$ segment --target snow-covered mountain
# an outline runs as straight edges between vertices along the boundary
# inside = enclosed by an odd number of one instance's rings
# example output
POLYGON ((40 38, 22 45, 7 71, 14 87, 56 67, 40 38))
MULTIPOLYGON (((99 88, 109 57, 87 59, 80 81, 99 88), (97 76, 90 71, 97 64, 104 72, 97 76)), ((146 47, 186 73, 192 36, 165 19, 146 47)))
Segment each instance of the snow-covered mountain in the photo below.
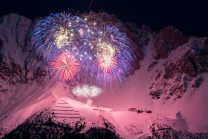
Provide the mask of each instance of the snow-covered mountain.
MULTIPOLYGON (((203 38, 193 37, 187 38, 177 29, 173 27, 166 27, 157 33, 152 31, 150 28, 144 25, 139 29, 136 24, 130 23, 123 23, 114 15, 110 15, 106 13, 101 15, 102 20, 111 22, 131 39, 131 45, 135 55, 135 62, 133 65, 136 72, 132 72, 132 76, 127 78, 127 82, 123 82, 117 85, 113 84, 112 87, 100 87, 104 91, 98 96, 92 99, 92 106, 86 107, 83 103, 87 102, 88 98, 77 98, 72 95, 72 89, 75 87, 59 82, 54 82, 47 73, 47 71, 42 61, 33 56, 30 34, 32 33, 34 25, 42 18, 33 21, 17 14, 12 14, 4 16, 0 18, 0 47, 1 51, 0 58, 0 133, 0 137, 14 129, 21 124, 25 124, 25 120, 47 108, 51 112, 55 104, 64 99, 70 106, 79 111, 81 116, 86 123, 85 128, 79 133, 84 133, 88 131, 93 127, 100 127, 109 129, 119 138, 141 138, 161 136, 171 135, 170 137, 177 136, 181 138, 191 136, 191 137, 208 138, 206 133, 198 134, 195 132, 208 132, 208 88, 206 84, 208 81, 208 38, 204 37, 203 38), (139 113, 127 111, 130 108, 137 108, 141 110, 150 110, 154 113, 139 113), (106 127, 107 122, 110 126, 106 127)), ((56 121, 63 122, 60 118, 56 121)))

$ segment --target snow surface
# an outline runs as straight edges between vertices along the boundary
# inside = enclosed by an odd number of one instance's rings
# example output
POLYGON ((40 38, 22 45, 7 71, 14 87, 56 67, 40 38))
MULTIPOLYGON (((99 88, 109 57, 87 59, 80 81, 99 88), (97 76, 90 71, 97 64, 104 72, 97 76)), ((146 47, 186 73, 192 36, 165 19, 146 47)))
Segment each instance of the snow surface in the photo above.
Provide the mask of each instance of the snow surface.
MULTIPOLYGON (((58 104, 62 102, 67 102, 68 104, 63 105, 66 107, 71 107, 76 111, 79 113, 79 117, 83 117, 85 122, 86 122, 86 127, 79 133, 84 133, 90 129, 92 127, 101 127, 105 128, 107 123, 109 126, 110 124, 109 129, 116 132, 120 137, 125 139, 132 138, 137 138, 146 135, 151 135, 150 126, 154 123, 159 123, 162 125, 169 125, 166 127, 171 127, 178 130, 182 129, 185 125, 185 123, 180 122, 180 119, 172 119, 166 118, 160 115, 153 113, 147 114, 149 113, 140 113, 128 111, 114 111, 108 108, 98 107, 93 106, 91 107, 81 102, 76 101, 71 99, 67 97, 63 97, 59 99, 58 99, 48 106, 51 109, 56 109, 56 110, 60 107, 54 107, 61 104, 58 104)), ((32 114, 31 112, 34 111, 36 107, 40 107, 47 106, 43 103, 47 103, 49 102, 51 98, 47 97, 47 98, 38 103, 34 104, 23 109, 10 115, 6 118, 3 120, 1 124, 2 124, 5 130, 6 127, 6 132, 10 131, 16 127, 32 114)), ((52 121, 56 120, 55 121, 63 123, 71 123, 77 121, 72 118, 61 118, 59 115, 59 118, 53 118, 52 121)), ((67 110, 71 108, 63 108, 67 110)))

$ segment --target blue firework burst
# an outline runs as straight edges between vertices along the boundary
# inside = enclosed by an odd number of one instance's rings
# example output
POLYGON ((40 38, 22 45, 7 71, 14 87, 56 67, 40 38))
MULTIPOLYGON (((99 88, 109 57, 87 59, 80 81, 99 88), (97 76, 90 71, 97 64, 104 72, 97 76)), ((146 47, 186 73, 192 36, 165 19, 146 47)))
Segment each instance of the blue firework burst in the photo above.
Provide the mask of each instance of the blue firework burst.
POLYGON ((91 14, 93 13, 78 16, 74 16, 70 14, 62 13, 52 14, 39 22, 35 27, 32 37, 33 46, 36 54, 43 57, 45 63, 49 64, 49 71, 52 72, 57 71, 56 77, 61 79, 68 80, 73 80, 72 76, 68 79, 66 75, 71 72, 67 69, 64 70, 69 72, 65 73, 59 70, 64 68, 60 67, 56 66, 64 64, 54 63, 63 53, 73 55, 75 60, 79 66, 76 70, 81 72, 76 72, 75 76, 73 72, 73 77, 77 78, 82 75, 86 74, 90 74, 92 78, 95 78, 99 84, 112 84, 112 81, 120 82, 128 76, 131 72, 133 70, 132 65, 134 55, 129 42, 129 38, 125 34, 120 32, 117 28, 113 27, 111 24, 103 22, 97 14, 91 14), (60 77, 60 75, 64 75, 64 78, 60 77))

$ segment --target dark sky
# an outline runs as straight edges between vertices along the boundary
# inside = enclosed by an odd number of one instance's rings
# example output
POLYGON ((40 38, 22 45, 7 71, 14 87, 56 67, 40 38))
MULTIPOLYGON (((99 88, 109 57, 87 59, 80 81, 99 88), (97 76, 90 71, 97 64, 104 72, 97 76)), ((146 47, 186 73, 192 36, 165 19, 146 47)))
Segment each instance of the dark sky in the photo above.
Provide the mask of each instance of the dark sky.
MULTIPOLYGON (((137 23, 138 27, 141 28, 141 25, 144 24, 148 25, 151 29, 157 32, 165 27, 169 26, 173 26, 177 28, 183 32, 187 36, 196 36, 201 37, 208 36, 208 0, 146 0, 93 0, 91 6, 91 10, 98 13, 101 9, 106 12, 110 14, 115 14, 120 20, 124 22, 128 21, 137 23)), ((80 11, 80 13, 89 12, 88 8, 92 0, 0 0, 0 16, 2 16, 11 13, 17 13, 26 17, 32 19, 42 16, 47 16, 51 13, 57 13, 65 11, 67 12, 69 7, 70 12, 76 11, 80 11)))

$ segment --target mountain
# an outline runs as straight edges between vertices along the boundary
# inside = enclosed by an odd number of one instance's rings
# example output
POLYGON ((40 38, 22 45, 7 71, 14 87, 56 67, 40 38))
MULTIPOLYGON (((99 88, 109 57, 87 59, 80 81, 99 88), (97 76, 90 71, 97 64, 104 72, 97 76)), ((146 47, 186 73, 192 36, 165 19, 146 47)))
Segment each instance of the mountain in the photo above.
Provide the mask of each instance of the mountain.
MULTIPOLYGON (((30 36, 33 31, 33 27, 42 19, 41 17, 33 21, 17 14, 12 14, 6 15, 0 18, 0 64, 0 132, 2 138, 6 132, 16 133, 16 128, 21 129, 32 122, 41 125, 38 120, 33 117, 39 116, 40 117, 53 117, 53 114, 49 116, 41 115, 41 111, 52 111, 54 106, 60 101, 64 100, 68 102, 67 107, 72 107, 78 110, 85 123, 81 133, 73 129, 70 130, 72 134, 87 133, 79 136, 86 137, 100 133, 104 136, 105 133, 116 138, 145 138, 149 137, 154 138, 158 137, 162 138, 174 137, 178 138, 191 137, 206 138, 208 130, 208 104, 207 100, 208 88, 206 84, 208 81, 208 38, 204 37, 203 38, 193 37, 186 38, 181 31, 173 27, 167 27, 158 32, 153 32, 147 25, 143 25, 140 30, 136 24, 128 22, 124 23, 115 16, 105 13, 100 16, 101 20, 110 22, 121 31, 125 33, 131 39, 130 43, 135 55, 133 64, 135 71, 132 71, 132 75, 127 78, 127 82, 124 81, 120 84, 113 83, 112 87, 108 86, 107 87, 99 86, 102 90, 102 94, 94 98, 90 98, 93 106, 85 107, 84 103, 90 99, 86 98, 77 98, 72 95, 72 89, 76 86, 68 85, 62 82, 54 82, 47 72, 43 62, 35 56, 32 48, 30 36), (130 108, 136 108, 142 111, 151 110, 153 113, 139 113, 127 111, 130 108), (94 113, 96 116, 92 118, 94 113)), ((62 122, 60 118, 56 121, 50 121, 50 124, 57 124, 62 122)), ((64 129, 63 124, 58 126, 54 126, 54 128, 64 129)), ((94 80, 90 85, 95 85, 94 80)), ((46 119, 46 124, 50 118, 46 119)))

